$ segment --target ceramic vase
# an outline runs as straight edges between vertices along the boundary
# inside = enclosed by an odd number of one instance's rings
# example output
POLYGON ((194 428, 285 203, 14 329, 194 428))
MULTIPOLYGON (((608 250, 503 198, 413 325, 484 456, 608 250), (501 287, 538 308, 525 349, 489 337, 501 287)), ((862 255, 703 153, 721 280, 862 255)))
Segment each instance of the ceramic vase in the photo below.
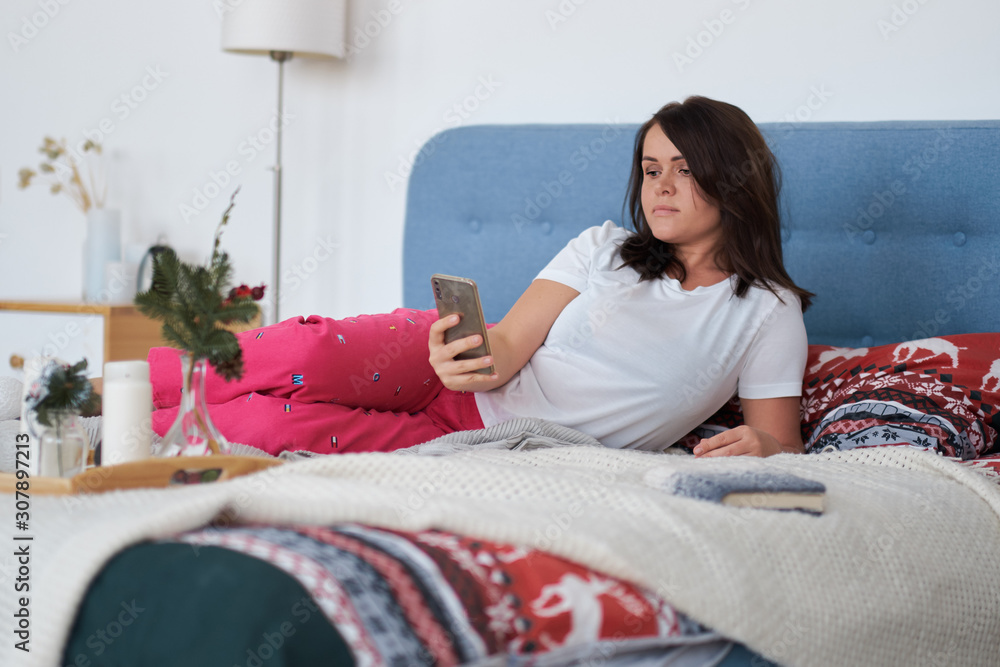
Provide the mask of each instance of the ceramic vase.
POLYGON ((94 208, 86 213, 86 235, 83 260, 84 270, 84 281, 83 300, 88 303, 106 303, 111 301, 113 296, 106 283, 106 264, 110 262, 120 263, 122 259, 121 228, 121 216, 119 210, 113 209, 94 208))

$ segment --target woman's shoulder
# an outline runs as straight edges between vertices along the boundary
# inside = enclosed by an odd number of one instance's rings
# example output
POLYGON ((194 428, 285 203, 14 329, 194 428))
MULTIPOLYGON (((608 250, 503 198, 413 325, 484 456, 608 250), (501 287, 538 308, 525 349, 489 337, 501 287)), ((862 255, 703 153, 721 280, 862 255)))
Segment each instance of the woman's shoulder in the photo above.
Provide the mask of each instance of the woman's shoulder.
POLYGON ((609 219, 601 225, 592 226, 585 229, 569 241, 564 249, 563 253, 569 253, 579 256, 594 257, 607 251, 616 252, 621 243, 631 234, 609 219))
POLYGON ((632 234, 611 220, 607 220, 601 225, 595 225, 584 230, 577 238, 586 240, 595 246, 599 246, 609 243, 622 241, 632 234))
MULTIPOLYGON (((793 291, 779 285, 773 285, 769 286, 760 282, 753 282, 747 289, 744 297, 756 302, 764 307, 778 309, 791 309, 798 310, 801 314, 801 298, 793 291)), ((731 276, 734 292, 736 291, 738 278, 735 276, 731 276)))

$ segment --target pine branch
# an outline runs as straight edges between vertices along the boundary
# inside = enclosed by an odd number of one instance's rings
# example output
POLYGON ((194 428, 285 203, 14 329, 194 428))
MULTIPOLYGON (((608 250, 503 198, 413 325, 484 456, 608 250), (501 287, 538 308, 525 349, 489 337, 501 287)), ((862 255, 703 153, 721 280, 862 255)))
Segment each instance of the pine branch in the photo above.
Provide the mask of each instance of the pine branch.
POLYGON ((187 351, 195 358, 205 358, 226 380, 239 379, 243 372, 242 352, 237 337, 221 327, 234 322, 250 322, 260 312, 255 302, 263 297, 264 287, 249 288, 245 285, 235 288, 225 296, 233 271, 229 255, 220 249, 220 238, 235 202, 235 191, 215 233, 212 254, 207 266, 193 265, 182 262, 171 249, 156 255, 153 265, 153 277, 150 289, 137 295, 135 301, 137 308, 146 316, 163 321, 163 337, 167 342, 187 351))
POLYGON ((254 301, 246 299, 239 299, 241 300, 231 302, 223 306, 219 320, 220 324, 243 323, 250 323, 258 313, 259 309, 254 301))
POLYGON ((229 205, 224 212, 221 220, 216 230, 214 237, 212 257, 212 262, 214 263, 218 250, 223 229, 228 222, 231 210, 232 210, 235 204, 235 198, 241 188, 238 186, 231 196, 229 205))

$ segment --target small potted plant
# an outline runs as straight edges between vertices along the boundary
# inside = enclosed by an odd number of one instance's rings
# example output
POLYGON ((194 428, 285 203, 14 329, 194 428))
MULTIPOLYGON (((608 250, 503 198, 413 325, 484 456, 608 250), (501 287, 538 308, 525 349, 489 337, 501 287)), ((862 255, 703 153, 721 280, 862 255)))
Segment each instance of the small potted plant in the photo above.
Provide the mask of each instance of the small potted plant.
POLYGON ((82 413, 92 414, 100 407, 100 398, 86 376, 87 360, 83 359, 74 365, 62 364, 52 360, 47 363, 36 380, 29 387, 26 401, 28 409, 40 426, 39 441, 39 471, 42 476, 69 477, 83 471, 87 463, 89 451, 88 439, 78 419, 82 413))

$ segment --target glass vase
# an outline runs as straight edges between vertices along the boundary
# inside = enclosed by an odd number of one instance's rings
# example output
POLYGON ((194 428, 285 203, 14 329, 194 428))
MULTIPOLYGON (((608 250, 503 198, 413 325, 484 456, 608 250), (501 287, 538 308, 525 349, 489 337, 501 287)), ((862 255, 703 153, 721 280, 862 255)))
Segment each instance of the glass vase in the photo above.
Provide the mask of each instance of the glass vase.
POLYGON ((208 363, 206 358, 192 359, 191 355, 186 353, 181 355, 182 387, 182 395, 176 420, 164 436, 159 451, 159 456, 198 456, 230 453, 230 445, 211 420, 205 398, 205 376, 208 370, 208 363))
POLYGON ((50 412, 51 426, 43 426, 39 440, 39 472, 41 476, 69 478, 81 472, 86 468, 89 448, 88 438, 77 413, 66 410, 50 412))

